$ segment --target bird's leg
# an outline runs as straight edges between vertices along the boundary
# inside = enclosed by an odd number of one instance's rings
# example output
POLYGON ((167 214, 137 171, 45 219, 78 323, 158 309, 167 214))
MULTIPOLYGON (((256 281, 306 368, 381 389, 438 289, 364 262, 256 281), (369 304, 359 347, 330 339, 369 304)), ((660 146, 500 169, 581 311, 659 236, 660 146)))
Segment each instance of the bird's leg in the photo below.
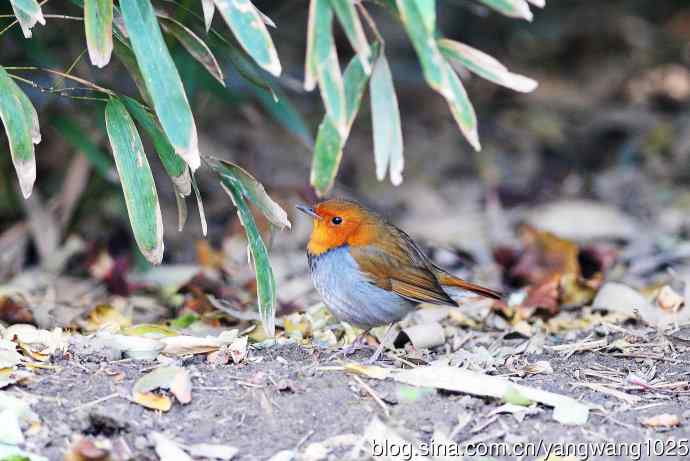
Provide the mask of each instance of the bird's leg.
POLYGON ((344 356, 348 356, 365 347, 366 345, 365 339, 369 333, 371 329, 367 329, 355 338, 352 343, 344 348, 343 351, 344 356))
POLYGON ((368 364, 372 364, 376 362, 382 354, 384 350, 390 334, 393 329, 393 323, 390 323, 378 347, 374 353, 367 361, 368 364))

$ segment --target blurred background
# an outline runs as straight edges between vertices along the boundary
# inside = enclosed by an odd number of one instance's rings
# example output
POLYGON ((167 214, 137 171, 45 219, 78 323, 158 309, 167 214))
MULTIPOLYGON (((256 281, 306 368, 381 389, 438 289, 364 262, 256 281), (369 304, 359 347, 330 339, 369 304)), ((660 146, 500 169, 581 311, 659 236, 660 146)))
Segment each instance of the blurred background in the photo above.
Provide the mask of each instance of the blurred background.
MULTIPOLYGON (((366 96, 349 138, 332 196, 352 197, 380 211, 429 248, 434 259, 459 274, 511 292, 527 287, 526 297, 537 296, 554 254, 533 248, 546 245, 543 232, 576 246, 577 277, 594 287, 605 274, 641 289, 673 282, 690 256, 689 224, 690 138, 690 6, 682 0, 554 1, 537 10, 532 23, 506 18, 468 0, 439 0, 439 26, 445 35, 486 51, 514 71, 538 80, 539 88, 531 94, 518 94, 468 74, 463 77, 467 91, 477 110, 482 151, 475 153, 460 134, 444 100, 426 86, 413 50, 400 24, 374 3, 369 7, 385 39, 400 104, 405 151, 404 183, 397 187, 375 180, 369 101, 366 96), (524 262, 530 248, 534 249, 538 263, 524 262)), ((44 140, 37 147, 38 180, 31 200, 21 199, 4 135, 0 141, 0 204, 0 279, 14 283, 27 269, 56 267, 71 281, 87 278, 106 282, 99 296, 132 294, 147 282, 135 270, 147 267, 134 245, 120 188, 111 165, 101 104, 57 96, 22 85, 39 112, 44 140)), ((308 277, 304 249, 311 223, 294 211, 294 204, 317 200, 309 185, 311 143, 324 110, 317 93, 302 91, 308 1, 255 1, 278 24, 272 33, 285 72, 277 84, 285 97, 276 105, 268 93, 247 83, 223 56, 227 87, 222 88, 178 46, 170 44, 196 117, 202 152, 233 161, 250 171, 289 213, 293 228, 271 236, 271 254, 278 283, 279 314, 303 309, 316 302, 308 277)), ((196 277, 185 290, 209 292, 251 309, 253 276, 246 263, 246 242, 231 202, 206 167, 197 174, 209 224, 208 239, 203 239, 193 203, 185 231, 177 232, 177 213, 172 186, 157 158, 151 161, 163 210, 166 249, 164 263, 179 272, 157 273, 166 284, 196 277)), ((33 28, 34 38, 26 41, 17 26, 3 33, 0 63, 10 66, 37 65, 65 70, 84 49, 82 23, 54 18, 47 27, 33 28)), ((83 58, 73 71, 83 78, 137 91, 118 61, 98 72, 83 58)), ((351 51, 344 33, 336 27, 336 40, 343 64, 351 51)), ((539 299, 526 307, 544 308, 565 303, 562 284, 558 301, 539 299)), ((156 315, 168 317, 171 304, 179 315, 179 303, 156 302, 164 307, 156 315)), ((38 73, 31 78, 48 88, 55 82, 38 73)), ((184 307, 204 311, 191 300, 184 307)), ((9 5, 1 6, 0 14, 10 14, 9 5)))

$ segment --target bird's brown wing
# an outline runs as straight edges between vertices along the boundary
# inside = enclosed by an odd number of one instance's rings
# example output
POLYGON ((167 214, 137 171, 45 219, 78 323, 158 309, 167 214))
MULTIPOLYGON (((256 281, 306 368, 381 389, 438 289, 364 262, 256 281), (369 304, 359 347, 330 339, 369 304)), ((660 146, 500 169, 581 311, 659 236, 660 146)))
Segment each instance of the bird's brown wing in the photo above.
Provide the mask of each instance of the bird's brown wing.
POLYGON ((395 293, 413 302, 449 305, 458 305, 455 301, 445 292, 437 279, 426 257, 405 233, 393 226, 388 227, 396 238, 382 239, 375 244, 363 246, 354 246, 350 248, 351 255, 358 264, 361 271, 376 285, 381 288, 395 293))

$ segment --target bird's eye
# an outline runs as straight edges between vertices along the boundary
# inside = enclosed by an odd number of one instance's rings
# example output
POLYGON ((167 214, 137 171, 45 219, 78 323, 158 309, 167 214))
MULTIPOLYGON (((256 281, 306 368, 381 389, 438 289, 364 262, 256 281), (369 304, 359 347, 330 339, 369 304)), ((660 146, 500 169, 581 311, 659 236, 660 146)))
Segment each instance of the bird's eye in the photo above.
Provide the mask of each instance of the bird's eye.
POLYGON ((342 218, 338 216, 332 218, 332 222, 333 224, 338 225, 342 223, 342 218))

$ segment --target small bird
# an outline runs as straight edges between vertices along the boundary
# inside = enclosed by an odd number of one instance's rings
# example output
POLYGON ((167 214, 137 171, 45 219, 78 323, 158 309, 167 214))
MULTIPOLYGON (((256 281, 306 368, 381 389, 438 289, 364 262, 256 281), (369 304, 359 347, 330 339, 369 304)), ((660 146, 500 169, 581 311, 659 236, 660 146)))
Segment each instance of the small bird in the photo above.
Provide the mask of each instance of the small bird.
POLYGON ((299 205, 298 209, 313 218, 313 227, 307 247, 307 255, 313 283, 326 305, 338 320, 349 322, 367 331, 374 327, 395 323, 422 303, 457 306, 455 299, 477 295, 497 299, 502 297, 501 293, 457 278, 434 264, 408 235, 376 213, 353 201, 341 199, 329 199, 310 207, 299 205))

